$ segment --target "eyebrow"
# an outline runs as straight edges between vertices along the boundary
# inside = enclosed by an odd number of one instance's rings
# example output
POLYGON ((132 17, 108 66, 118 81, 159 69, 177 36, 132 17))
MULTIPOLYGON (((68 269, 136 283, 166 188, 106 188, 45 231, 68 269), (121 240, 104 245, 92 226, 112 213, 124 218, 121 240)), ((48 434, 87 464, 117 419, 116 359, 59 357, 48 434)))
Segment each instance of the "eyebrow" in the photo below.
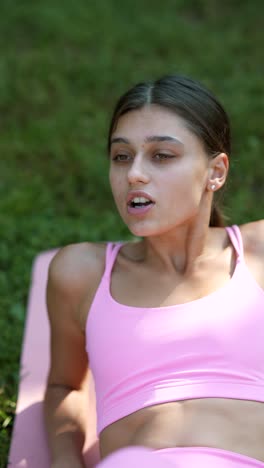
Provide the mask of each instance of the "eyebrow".
MULTIPOLYGON (((152 136, 146 137, 144 141, 147 143, 156 142, 162 142, 166 141, 175 143, 179 145, 183 146, 183 143, 175 137, 165 135, 158 136, 160 135, 156 135, 152 136)), ((119 143, 130 144, 130 142, 128 139, 121 137, 116 137, 112 139, 111 140, 111 145, 115 143, 119 143)))

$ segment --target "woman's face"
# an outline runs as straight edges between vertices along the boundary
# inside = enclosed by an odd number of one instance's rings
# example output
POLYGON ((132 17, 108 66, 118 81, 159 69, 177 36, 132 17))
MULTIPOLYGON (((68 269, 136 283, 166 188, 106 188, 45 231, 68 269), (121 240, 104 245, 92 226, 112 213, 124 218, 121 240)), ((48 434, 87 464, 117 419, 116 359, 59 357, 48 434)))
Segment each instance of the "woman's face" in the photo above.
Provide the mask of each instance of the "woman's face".
POLYGON ((188 129, 183 120, 171 111, 158 105, 148 105, 139 110, 131 111, 120 117, 111 138, 110 163, 110 182, 114 198, 119 212, 123 220, 133 234, 137 236, 150 236, 163 234, 191 221, 198 213, 208 184, 209 162, 201 141, 188 129), (144 201, 141 197, 149 198, 153 203, 140 206, 144 201), (132 196, 134 201, 130 202, 132 196))

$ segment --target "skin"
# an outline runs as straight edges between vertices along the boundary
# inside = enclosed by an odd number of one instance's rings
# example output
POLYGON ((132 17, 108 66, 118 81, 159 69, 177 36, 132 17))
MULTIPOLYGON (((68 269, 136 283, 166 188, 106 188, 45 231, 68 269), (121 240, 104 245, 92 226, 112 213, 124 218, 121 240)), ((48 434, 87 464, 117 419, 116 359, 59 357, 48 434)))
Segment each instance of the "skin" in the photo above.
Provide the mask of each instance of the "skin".
MULTIPOLYGON (((138 307, 157 307, 192 301, 205 296, 220 288, 230 280, 235 267, 235 254, 224 228, 208 228, 213 195, 212 184, 218 190, 224 185, 228 171, 228 156, 222 152, 213 159, 208 159, 201 141, 185 126, 184 121, 172 112, 154 105, 139 110, 129 112, 120 118, 112 136, 113 140, 110 157, 110 183, 118 211, 133 234, 144 238, 138 242, 125 244, 121 249, 114 266, 111 277, 111 294, 117 302, 138 307), (130 190, 144 190, 156 200, 155 206, 144 216, 138 217, 127 213, 126 197, 130 190), (150 136, 172 136, 178 141, 146 141, 150 136)), ((85 326, 90 307, 104 270, 105 244, 82 243, 66 247, 57 254, 50 267, 47 295, 48 308, 51 327, 51 364, 45 400, 46 423, 52 457, 52 468, 68 467, 77 468, 83 466, 81 451, 88 422, 89 409, 87 405, 87 381, 89 377, 89 359, 85 350, 85 326)), ((129 445, 144 445, 155 449, 182 446, 206 446, 226 449, 264 461, 264 407, 260 402, 215 398, 205 398, 165 403, 142 409, 115 422, 104 429, 100 435, 100 450, 102 458, 117 449, 129 445)), ((264 220, 241 226, 246 264, 260 287, 264 289, 264 220)))
POLYGON ((208 229, 213 194, 211 188, 213 184, 219 189, 225 182, 228 170, 228 158, 226 154, 222 153, 209 162, 205 153, 202 142, 186 128, 183 121, 171 111, 152 104, 138 111, 129 112, 120 118, 116 129, 112 137, 112 141, 125 135, 130 144, 113 143, 111 149, 110 182, 114 198, 121 217, 132 233, 145 238, 145 248, 148 252, 149 257, 155 253, 155 257, 159 258, 162 264, 177 270, 185 271, 193 265, 193 260, 202 252, 206 233, 208 229), (127 213, 126 195, 131 190, 146 190, 157 202, 149 214, 140 219, 127 213), (178 141, 170 141, 145 143, 145 138, 156 136, 171 136, 178 141), (190 237, 195 237, 196 243, 190 242, 190 237))

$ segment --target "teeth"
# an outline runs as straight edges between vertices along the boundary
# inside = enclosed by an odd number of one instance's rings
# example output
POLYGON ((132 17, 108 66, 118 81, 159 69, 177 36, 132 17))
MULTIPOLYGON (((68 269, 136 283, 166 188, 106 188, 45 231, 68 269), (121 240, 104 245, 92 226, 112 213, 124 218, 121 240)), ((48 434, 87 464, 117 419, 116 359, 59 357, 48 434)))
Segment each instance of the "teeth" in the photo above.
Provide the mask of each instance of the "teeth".
POLYGON ((145 203, 150 201, 150 200, 144 197, 136 197, 132 199, 131 202, 136 203, 145 203))

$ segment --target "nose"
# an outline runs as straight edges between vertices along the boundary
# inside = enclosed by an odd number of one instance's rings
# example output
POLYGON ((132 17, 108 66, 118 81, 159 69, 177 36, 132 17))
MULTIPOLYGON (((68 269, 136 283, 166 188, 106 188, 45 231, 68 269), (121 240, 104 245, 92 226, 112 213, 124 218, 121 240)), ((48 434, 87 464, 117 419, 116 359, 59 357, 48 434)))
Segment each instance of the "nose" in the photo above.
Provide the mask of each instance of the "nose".
POLYGON ((127 175, 129 184, 134 185, 140 182, 144 183, 148 183, 150 178, 148 173, 147 170, 146 165, 142 159, 135 157, 131 166, 130 167, 127 175))

